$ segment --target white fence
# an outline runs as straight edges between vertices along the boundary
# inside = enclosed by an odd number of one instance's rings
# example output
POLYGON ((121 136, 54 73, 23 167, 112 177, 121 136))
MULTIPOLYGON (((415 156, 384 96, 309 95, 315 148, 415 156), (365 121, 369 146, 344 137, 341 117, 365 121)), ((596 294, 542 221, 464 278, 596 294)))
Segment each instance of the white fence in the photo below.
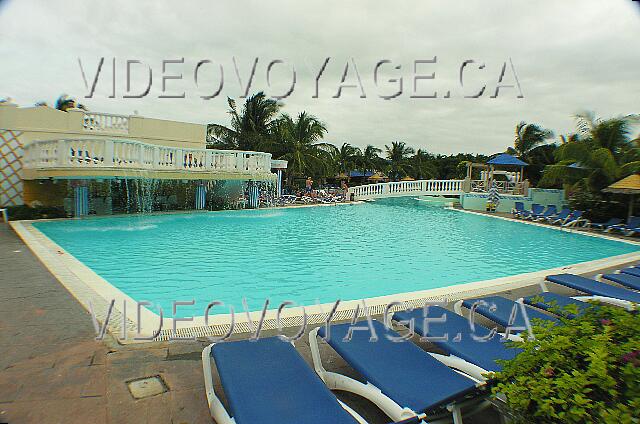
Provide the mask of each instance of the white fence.
MULTIPOLYGON (((508 194, 523 194, 525 190, 524 189, 524 183, 522 182, 499 181, 495 181, 497 189, 499 193, 508 194)), ((471 180, 471 192, 488 192, 488 182, 484 180, 471 180)))
POLYGON ((25 169, 41 170, 52 169, 123 169, 139 170, 166 171, 219 172, 233 172, 249 174, 263 174, 271 172, 271 153, 205 149, 185 149, 159 146, 128 140, 88 139, 62 139, 49 141, 38 141, 27 144, 24 149, 23 165, 25 169))
POLYGON ((105 133, 128 134, 129 130, 129 117, 127 116, 103 113, 89 112, 85 112, 83 116, 83 129, 90 132, 105 133))
POLYGON ((365 200, 381 198, 406 196, 413 195, 419 196, 422 195, 458 195, 463 193, 463 184, 464 180, 419 180, 417 181, 410 181, 392 182, 372 184, 353 187, 349 189, 349 194, 352 195, 354 200, 365 200))

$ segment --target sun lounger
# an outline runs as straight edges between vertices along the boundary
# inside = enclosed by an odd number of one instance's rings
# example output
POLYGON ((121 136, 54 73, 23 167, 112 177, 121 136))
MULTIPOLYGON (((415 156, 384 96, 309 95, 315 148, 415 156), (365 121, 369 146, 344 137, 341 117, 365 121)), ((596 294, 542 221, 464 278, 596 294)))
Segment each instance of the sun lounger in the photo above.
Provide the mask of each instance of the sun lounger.
POLYGON ((636 266, 632 266, 634 267, 629 267, 621 269, 619 272, 631 275, 638 277, 640 277, 640 268, 636 266))
POLYGON ((488 337, 491 331, 487 328, 475 323, 473 330, 470 322, 465 318, 444 308, 436 306, 429 306, 426 310, 427 318, 445 318, 444 322, 429 321, 425 326, 425 309, 419 309, 395 312, 392 318, 395 322, 401 323, 409 328, 413 327, 414 331, 421 336, 429 338, 429 342, 446 352, 448 356, 435 353, 429 353, 435 358, 446 365, 459 370, 481 381, 486 378, 484 374, 501 370, 502 366, 495 361, 513 359, 520 351, 520 349, 507 347, 501 335, 495 334, 490 338, 488 337), (477 340, 485 337, 485 340, 477 340))
POLYGON ((634 227, 628 225, 626 228, 625 235, 629 236, 633 236, 639 233, 640 233, 640 224, 634 227))
POLYGON ((483 316, 505 328, 509 327, 528 328, 532 323, 533 318, 552 322, 558 322, 558 319, 525 305, 520 306, 518 303, 500 296, 487 296, 487 297, 463 300, 456 303, 454 306, 455 312, 463 316, 462 306, 483 316), (526 318, 522 311, 522 306, 526 312, 526 318))
POLYGON ((275 337, 251 341, 224 342, 207 346, 202 353, 203 366, 206 394, 211 414, 217 424, 324 424, 329 423, 352 424, 367 424, 355 412, 340 402, 327 388, 290 343, 275 337), (214 392, 211 365, 214 360, 229 408, 229 413, 214 392))
POLYGON ((576 210, 571 213, 564 222, 561 223, 562 227, 574 227, 583 222, 583 226, 589 224, 589 220, 582 218, 583 212, 583 211, 576 210))
MULTIPOLYGON (((426 414, 428 420, 452 415, 455 424, 462 422, 462 409, 468 406, 474 412, 489 405, 484 397, 478 395, 485 392, 486 386, 462 375, 436 360, 419 347, 408 341, 391 341, 386 336, 400 338, 399 334, 385 327, 380 321, 371 321, 377 336, 377 341, 370 341, 371 331, 353 331, 351 340, 346 340, 351 324, 331 325, 329 338, 325 327, 320 327, 310 332, 309 338, 315 370, 329 388, 351 392, 370 400, 396 422, 420 414, 426 414), (363 383, 343 375, 327 371, 323 366, 320 355, 318 341, 321 336, 367 383, 363 383)), ((366 326, 366 322, 359 322, 359 327, 366 326)))
POLYGON ((555 215, 550 217, 548 217, 546 221, 551 224, 561 223, 565 221, 569 216, 571 214, 571 210, 568 208, 563 208, 562 210, 555 215))
POLYGON ((557 209, 555 205, 549 205, 545 211, 541 214, 534 216, 532 216, 529 218, 535 221, 546 221, 548 217, 555 216, 557 213, 557 209))
POLYGON ((616 226, 622 223, 622 219, 616 218, 611 218, 607 221, 602 223, 590 223, 589 226, 591 228, 603 230, 607 230, 611 227, 616 226))
POLYGON ((635 268, 621 269, 621 273, 607 274, 603 274, 601 277, 605 279, 616 283, 626 287, 633 290, 640 291, 640 269, 635 268), (637 274, 624 271, 638 271, 637 274))
POLYGON ((636 232, 640 231, 638 228, 640 227, 640 217, 634 216, 630 216, 626 224, 610 225, 606 230, 607 232, 618 231, 626 233, 631 231, 636 232))
POLYGON ((529 219, 530 217, 542 214, 544 210, 544 206, 535 203, 531 205, 531 210, 522 212, 519 216, 524 219, 529 219))
POLYGON ((539 309, 561 316, 571 319, 575 318, 578 314, 582 313, 589 308, 593 306, 589 303, 566 296, 550 292, 544 292, 539 294, 528 296, 523 298, 524 303, 539 309), (576 313, 572 312, 573 309, 576 313))
POLYGON ((6 223, 10 222, 9 221, 8 217, 7 210, 6 208, 2 208, 1 210, 0 208, 0 213, 1 213, 3 217, 3 221, 6 223))
POLYGON ((515 202, 515 206, 512 210, 511 212, 514 217, 519 218, 522 213, 525 212, 524 205, 524 203, 522 202, 515 202))
MULTIPOLYGON (((588 278, 571 274, 558 274, 545 277, 547 281, 577 290, 589 294, 583 299, 594 300, 627 308, 633 308, 633 303, 640 303, 640 293, 614 286, 588 278)), ((546 291, 546 285, 542 283, 543 290, 546 291)))

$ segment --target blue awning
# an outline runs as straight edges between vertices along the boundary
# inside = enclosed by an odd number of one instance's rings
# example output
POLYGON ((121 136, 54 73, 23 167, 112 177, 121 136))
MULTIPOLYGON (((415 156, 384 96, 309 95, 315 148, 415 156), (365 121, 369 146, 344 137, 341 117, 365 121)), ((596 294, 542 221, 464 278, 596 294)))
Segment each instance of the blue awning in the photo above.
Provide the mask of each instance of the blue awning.
POLYGON ((500 154, 486 163, 490 165, 515 166, 528 166, 528 164, 517 158, 511 155, 507 154, 500 154))
POLYGON ((349 173, 349 177, 370 177, 375 173, 372 171, 364 171, 366 172, 360 171, 350 171, 349 173))

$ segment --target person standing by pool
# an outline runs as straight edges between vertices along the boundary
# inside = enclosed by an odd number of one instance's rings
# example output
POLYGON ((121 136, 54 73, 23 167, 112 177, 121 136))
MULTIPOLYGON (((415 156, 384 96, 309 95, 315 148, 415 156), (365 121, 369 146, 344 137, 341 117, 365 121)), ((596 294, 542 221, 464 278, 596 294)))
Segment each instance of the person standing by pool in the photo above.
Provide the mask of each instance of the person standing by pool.
POLYGON ((309 194, 312 192, 312 188, 313 182, 312 178, 309 175, 306 180, 306 193, 309 194))
POLYGON ((348 194, 349 188, 347 184, 343 179, 341 182, 341 188, 343 192, 344 198, 346 200, 348 200, 348 194))

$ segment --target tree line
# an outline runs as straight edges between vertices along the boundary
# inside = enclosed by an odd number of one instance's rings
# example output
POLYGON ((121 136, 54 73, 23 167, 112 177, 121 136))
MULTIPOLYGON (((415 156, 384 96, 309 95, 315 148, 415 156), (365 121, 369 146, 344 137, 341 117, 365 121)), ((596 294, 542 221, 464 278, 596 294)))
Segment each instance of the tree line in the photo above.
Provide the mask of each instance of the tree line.
MULTIPOLYGON (((393 141, 381 149, 371 145, 360 148, 347 143, 336 145, 323 141, 328 129, 323 122, 304 111, 293 117, 282 111, 282 105, 261 92, 247 98, 241 109, 234 100, 228 99, 231 122, 229 126, 209 123, 207 131, 208 147, 215 148, 264 151, 272 153, 274 158, 288 160, 287 183, 291 186, 297 178, 331 179, 354 170, 385 173, 392 181, 410 177, 417 179, 464 179, 467 162, 485 162, 493 156, 460 153, 455 155, 432 154, 422 149, 416 150, 401 141, 393 141)), ((623 202, 620 196, 603 193, 601 189, 626 176, 640 172, 640 138, 633 139, 633 128, 640 120, 637 114, 602 119, 589 111, 574 115, 576 123, 576 131, 556 136, 554 131, 537 124, 523 121, 517 124, 512 142, 503 152, 513 155, 528 163, 526 175, 532 185, 544 188, 565 188, 574 207, 586 210, 593 217, 619 215, 623 202)))
POLYGON ((211 148, 259 151, 271 153, 275 159, 288 160, 287 185, 293 185, 296 179, 302 180, 308 176, 322 180, 339 179, 352 171, 369 172, 379 172, 394 180, 410 177, 417 179, 456 179, 464 177, 466 161, 486 161, 488 156, 471 154, 443 155, 433 154, 421 149, 416 150, 401 141, 393 141, 383 149, 370 145, 361 148, 345 142, 340 145, 325 142, 324 138, 327 133, 327 125, 314 116, 304 111, 294 116, 282 112, 282 104, 260 92, 246 99, 240 110, 234 99, 228 99, 231 122, 229 126, 218 124, 209 124, 207 130, 207 146, 211 148))

